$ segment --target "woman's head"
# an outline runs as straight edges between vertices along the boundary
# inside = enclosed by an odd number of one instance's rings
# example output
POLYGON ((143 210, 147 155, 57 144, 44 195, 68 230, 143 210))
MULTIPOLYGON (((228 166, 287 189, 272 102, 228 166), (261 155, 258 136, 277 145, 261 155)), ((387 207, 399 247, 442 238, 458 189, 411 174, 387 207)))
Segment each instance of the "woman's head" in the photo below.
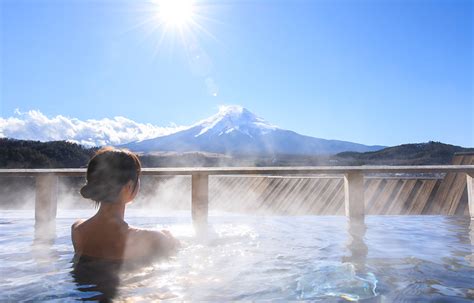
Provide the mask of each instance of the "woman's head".
POLYGON ((99 202, 111 203, 119 200, 125 186, 132 186, 131 194, 133 199, 138 189, 138 185, 141 168, 140 162, 137 156, 131 152, 126 150, 117 149, 110 147, 106 147, 99 150, 89 162, 87 170, 87 183, 81 188, 81 194, 84 198, 99 202))

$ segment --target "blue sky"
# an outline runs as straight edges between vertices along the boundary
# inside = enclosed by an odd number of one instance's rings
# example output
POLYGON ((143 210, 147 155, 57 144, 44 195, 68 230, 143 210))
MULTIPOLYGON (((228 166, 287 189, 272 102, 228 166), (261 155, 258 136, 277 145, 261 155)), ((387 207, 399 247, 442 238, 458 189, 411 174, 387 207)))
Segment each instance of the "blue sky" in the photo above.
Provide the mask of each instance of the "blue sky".
POLYGON ((0 117, 11 117, 16 108, 25 111, 35 109, 48 116, 62 115, 82 119, 99 119, 107 117, 124 116, 138 122, 166 126, 172 123, 188 125, 215 113, 220 104, 239 104, 276 125, 315 137, 344 140, 368 144, 393 145, 433 140, 474 147, 473 52, 473 2, 457 0, 318 1, 224 0, 195 1, 195 20, 200 26, 190 25, 181 38, 178 28, 170 27, 166 33, 156 20, 156 4, 143 0, 1 0, 1 73, 0 117))

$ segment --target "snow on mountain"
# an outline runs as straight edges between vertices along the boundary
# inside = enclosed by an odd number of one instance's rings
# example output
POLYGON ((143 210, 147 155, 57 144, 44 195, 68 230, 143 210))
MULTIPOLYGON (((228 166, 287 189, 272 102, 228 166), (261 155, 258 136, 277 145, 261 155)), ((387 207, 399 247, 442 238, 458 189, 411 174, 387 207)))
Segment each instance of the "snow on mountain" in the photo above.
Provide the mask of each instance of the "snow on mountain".
POLYGON ((206 119, 201 121, 194 125, 196 127, 202 127, 201 131, 195 136, 198 137, 207 133, 210 132, 219 136, 233 132, 240 132, 248 136, 252 137, 251 133, 255 132, 262 135, 267 133, 272 130, 275 130, 277 127, 258 117, 246 109, 240 106, 232 105, 234 106, 221 106, 218 113, 206 119))
POLYGON ((151 139, 129 143, 121 146, 137 152, 156 152, 160 151, 179 152, 189 152, 196 151, 237 155, 259 155, 290 154, 301 155, 334 154, 345 151, 353 151, 362 152, 380 150, 383 146, 370 146, 344 141, 322 139, 301 135, 292 131, 282 129, 264 120, 243 107, 235 106, 221 106, 218 113, 193 125, 188 128, 172 134, 151 139))

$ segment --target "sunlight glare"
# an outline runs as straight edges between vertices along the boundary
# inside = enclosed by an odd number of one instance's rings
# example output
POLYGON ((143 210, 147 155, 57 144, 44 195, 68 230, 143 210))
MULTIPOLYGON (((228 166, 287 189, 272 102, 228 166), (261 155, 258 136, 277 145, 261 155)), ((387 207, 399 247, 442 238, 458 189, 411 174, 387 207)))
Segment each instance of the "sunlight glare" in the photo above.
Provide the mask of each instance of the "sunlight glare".
POLYGON ((158 0, 156 2, 158 6, 158 16, 161 22, 167 25, 176 26, 180 27, 192 21, 194 5, 192 0, 158 0))

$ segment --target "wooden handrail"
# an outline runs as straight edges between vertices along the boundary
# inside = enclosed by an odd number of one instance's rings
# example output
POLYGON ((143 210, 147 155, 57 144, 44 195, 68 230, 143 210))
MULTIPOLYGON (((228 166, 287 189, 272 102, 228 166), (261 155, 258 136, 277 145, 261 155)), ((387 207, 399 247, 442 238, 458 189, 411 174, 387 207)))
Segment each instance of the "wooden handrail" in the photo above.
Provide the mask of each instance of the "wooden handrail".
MULTIPOLYGON (((474 174, 474 165, 428 165, 424 166, 322 166, 300 167, 227 167, 183 168, 142 168, 142 175, 191 175, 195 174, 218 175, 294 175, 298 174, 302 175, 323 174, 337 174, 360 173, 364 174, 381 173, 463 173, 474 174)), ((0 169, 0 176, 34 176, 44 174, 54 174, 60 176, 82 176, 86 173, 86 168, 56 168, 52 169, 0 169)))
MULTIPOLYGON (((474 218, 474 165, 438 165, 434 166, 327 166, 305 167, 220 167, 198 168, 142 168, 142 175, 185 176, 192 176, 192 213, 193 221, 198 224, 206 224, 208 213, 208 176, 213 175, 274 175, 278 176, 305 175, 343 175, 344 177, 346 215, 351 218, 358 219, 363 219, 365 214, 364 191, 364 177, 368 174, 378 174, 382 173, 389 174, 463 173, 467 174, 468 202, 471 218, 474 218)), ((55 219, 56 214, 58 177, 63 176, 85 176, 86 168, 74 168, 72 169, 0 169, 0 177, 21 176, 31 176, 36 178, 36 223, 48 223, 55 219)))

